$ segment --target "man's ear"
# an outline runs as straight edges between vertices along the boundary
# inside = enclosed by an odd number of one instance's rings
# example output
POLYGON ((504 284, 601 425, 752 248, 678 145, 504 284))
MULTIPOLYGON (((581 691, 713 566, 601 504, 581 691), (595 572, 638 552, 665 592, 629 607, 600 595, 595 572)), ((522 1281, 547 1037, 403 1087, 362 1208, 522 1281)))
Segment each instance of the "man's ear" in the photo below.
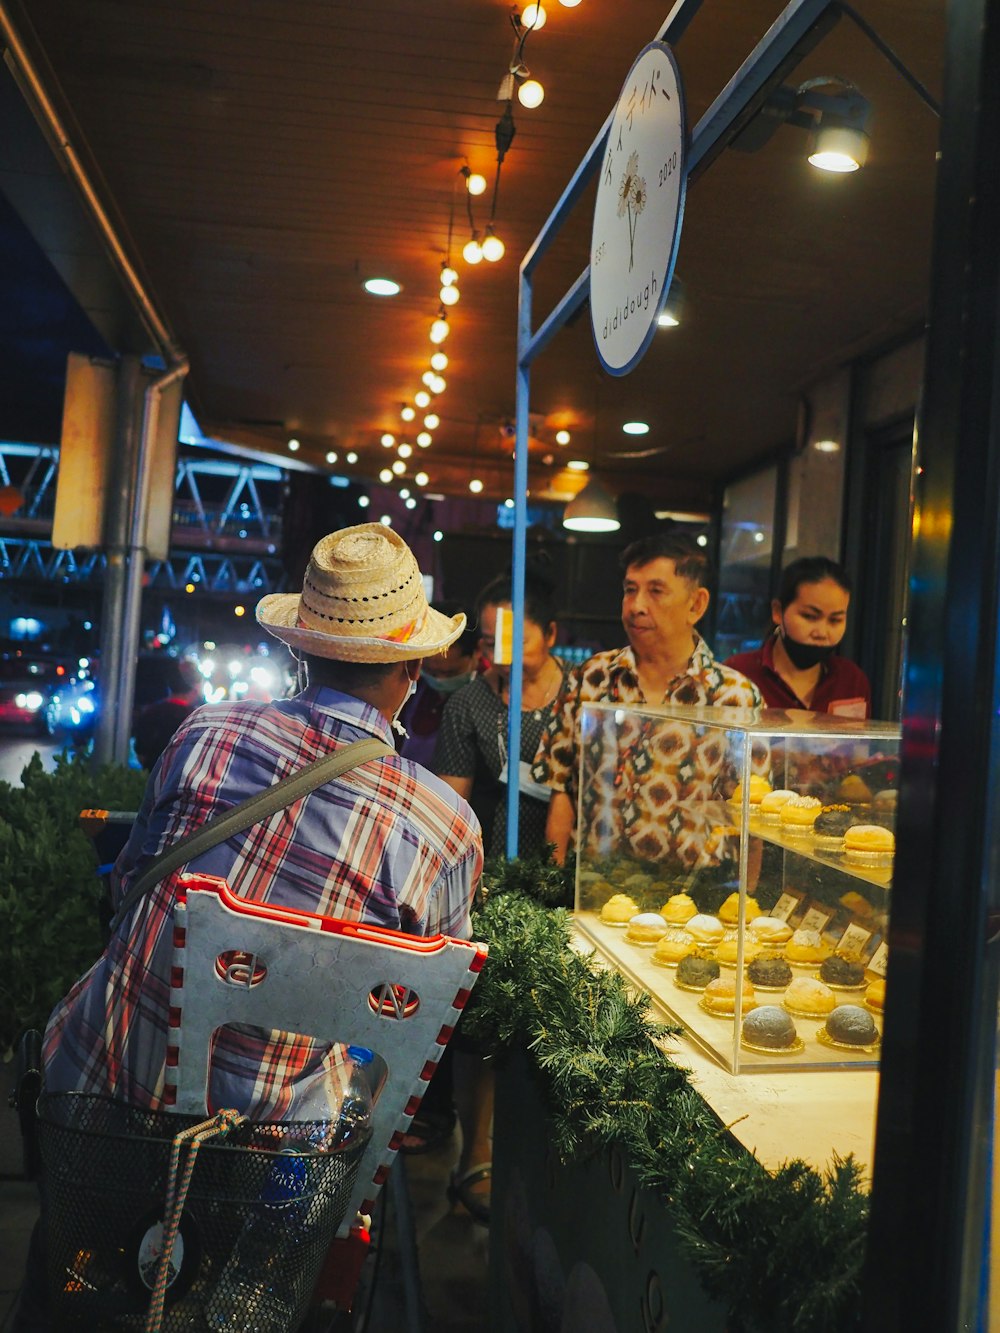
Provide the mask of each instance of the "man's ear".
POLYGON ((690 621, 692 625, 696 624, 704 615, 709 605, 710 595, 706 588, 699 586, 692 593, 689 610, 690 621))

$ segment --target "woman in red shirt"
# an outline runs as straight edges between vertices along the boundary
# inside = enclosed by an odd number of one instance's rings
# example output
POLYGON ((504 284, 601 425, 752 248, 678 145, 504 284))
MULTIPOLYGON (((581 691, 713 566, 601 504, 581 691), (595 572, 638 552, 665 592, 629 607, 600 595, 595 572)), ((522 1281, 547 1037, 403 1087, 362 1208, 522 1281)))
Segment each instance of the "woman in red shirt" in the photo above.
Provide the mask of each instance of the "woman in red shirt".
POLYGON ((852 585, 846 572, 837 562, 819 556, 798 559, 783 571, 777 596, 770 603, 774 631, 757 650, 736 654, 726 661, 757 685, 767 707, 802 709, 859 719, 871 716, 871 689, 863 670, 835 651, 845 632, 852 585))

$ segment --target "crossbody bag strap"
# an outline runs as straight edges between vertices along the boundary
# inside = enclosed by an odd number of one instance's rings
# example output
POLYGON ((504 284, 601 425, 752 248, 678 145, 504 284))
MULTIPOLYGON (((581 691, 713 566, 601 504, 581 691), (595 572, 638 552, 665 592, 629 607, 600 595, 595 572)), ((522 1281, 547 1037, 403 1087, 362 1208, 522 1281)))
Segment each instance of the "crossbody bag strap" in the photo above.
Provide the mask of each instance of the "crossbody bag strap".
POLYGON ((373 737, 352 743, 308 765, 286 778, 208 821, 192 834, 181 838, 156 856, 130 888, 110 923, 112 933, 140 899, 146 895, 156 884, 179 868, 235 834, 265 820, 278 810, 290 805, 317 787, 374 758, 395 754, 393 748, 380 739, 373 737))

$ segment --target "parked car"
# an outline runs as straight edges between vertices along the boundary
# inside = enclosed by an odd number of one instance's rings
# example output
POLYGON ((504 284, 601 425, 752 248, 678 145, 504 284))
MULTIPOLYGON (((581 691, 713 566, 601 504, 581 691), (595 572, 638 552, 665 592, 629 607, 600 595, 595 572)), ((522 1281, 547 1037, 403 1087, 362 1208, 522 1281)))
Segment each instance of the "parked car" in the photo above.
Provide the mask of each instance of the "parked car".
POLYGON ((49 736, 48 705, 57 682, 67 675, 67 667, 61 661, 33 654, 27 649, 14 649, 0 652, 0 725, 31 732, 39 736, 49 736))

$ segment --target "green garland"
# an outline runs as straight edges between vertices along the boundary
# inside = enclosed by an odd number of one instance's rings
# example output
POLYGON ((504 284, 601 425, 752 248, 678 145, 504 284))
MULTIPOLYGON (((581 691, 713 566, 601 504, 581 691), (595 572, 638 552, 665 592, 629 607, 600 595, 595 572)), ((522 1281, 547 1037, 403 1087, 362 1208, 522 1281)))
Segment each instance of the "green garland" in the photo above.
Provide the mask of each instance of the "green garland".
POLYGON ((707 1292, 727 1305, 742 1328, 767 1333, 843 1333, 857 1326, 869 1200, 854 1159, 838 1160, 823 1175, 797 1160, 771 1174, 727 1133, 681 1069, 656 1044, 679 1030, 651 1020, 647 995, 631 993, 620 975, 570 947, 571 921, 568 911, 544 907, 523 891, 535 875, 548 902, 565 900, 569 875, 543 860, 491 864, 485 878, 486 894, 473 922, 474 936, 489 943, 490 956, 463 1021, 463 1031, 493 1054, 524 1045, 532 1053, 547 1102, 554 1146, 564 1161, 583 1160, 615 1142, 623 1145, 643 1184, 663 1198, 707 1292))

